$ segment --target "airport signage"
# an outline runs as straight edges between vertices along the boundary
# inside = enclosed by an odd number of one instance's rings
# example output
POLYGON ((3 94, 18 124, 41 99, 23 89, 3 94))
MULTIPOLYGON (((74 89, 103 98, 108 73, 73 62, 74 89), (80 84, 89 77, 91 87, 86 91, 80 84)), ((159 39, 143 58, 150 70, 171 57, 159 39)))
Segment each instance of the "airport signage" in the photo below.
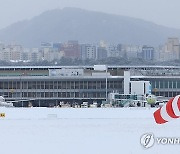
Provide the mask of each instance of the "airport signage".
POLYGON ((0 113, 0 118, 4 118, 5 117, 5 113, 0 113))

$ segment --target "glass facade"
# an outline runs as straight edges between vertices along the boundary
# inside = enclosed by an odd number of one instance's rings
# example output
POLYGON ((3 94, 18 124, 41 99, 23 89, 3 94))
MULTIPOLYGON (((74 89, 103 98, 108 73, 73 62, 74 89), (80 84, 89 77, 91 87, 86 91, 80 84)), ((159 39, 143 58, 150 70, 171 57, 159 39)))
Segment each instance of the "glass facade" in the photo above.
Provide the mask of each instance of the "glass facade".
MULTIPOLYGON (((90 98, 99 99, 105 99, 106 88, 105 90, 106 84, 105 79, 92 79, 86 80, 78 79, 78 81, 73 80, 64 80, 50 79, 42 81, 40 81, 40 77, 38 80, 22 79, 18 79, 11 81, 6 81, 0 80, 0 95, 6 95, 7 97, 12 99, 16 98, 20 99, 33 98, 39 98, 37 99, 46 98, 55 98, 57 99, 66 98, 70 99, 75 98, 81 99, 86 98, 86 99, 90 98)), ((108 91, 109 92, 116 91, 123 92, 123 88, 122 79, 109 79, 107 83, 108 91)))
POLYGON ((180 78, 174 79, 169 78, 167 79, 162 79, 156 78, 158 79, 149 79, 149 80, 151 83, 152 89, 152 93, 156 95, 157 96, 173 97, 180 94, 180 78))

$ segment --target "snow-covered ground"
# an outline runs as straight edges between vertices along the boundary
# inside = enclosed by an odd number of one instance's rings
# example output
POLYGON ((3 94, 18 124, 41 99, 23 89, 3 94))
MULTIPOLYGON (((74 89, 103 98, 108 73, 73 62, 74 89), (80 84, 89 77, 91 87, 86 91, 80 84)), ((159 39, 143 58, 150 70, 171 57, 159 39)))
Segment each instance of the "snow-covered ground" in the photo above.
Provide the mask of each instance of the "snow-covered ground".
POLYGON ((6 113, 6 118, 0 118, 0 153, 3 154, 123 154, 142 154, 146 153, 151 154, 175 154, 180 152, 180 145, 158 145, 156 144, 152 147, 148 149, 143 148, 140 143, 140 137, 146 133, 152 133, 158 137, 180 137, 180 120, 178 119, 163 125, 157 125, 153 118, 153 113, 156 109, 140 108, 86 108, 82 109, 66 108, 4 108, 0 107, 0 113, 6 113))

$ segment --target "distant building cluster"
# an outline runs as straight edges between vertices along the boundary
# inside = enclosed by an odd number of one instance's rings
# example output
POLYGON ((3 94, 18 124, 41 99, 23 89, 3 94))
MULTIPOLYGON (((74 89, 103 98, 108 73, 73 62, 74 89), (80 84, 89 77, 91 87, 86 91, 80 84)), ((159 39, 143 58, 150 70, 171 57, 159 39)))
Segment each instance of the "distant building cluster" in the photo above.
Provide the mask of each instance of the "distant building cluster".
POLYGON ((42 42, 39 48, 25 48, 20 45, 15 44, 5 45, 4 43, 0 43, 0 60, 10 62, 38 62, 46 60, 46 61, 50 62, 54 61, 59 60, 63 57, 66 58, 78 59, 87 60, 87 59, 92 60, 100 60, 105 59, 111 57, 115 57, 131 59, 140 58, 146 61, 171 61, 180 59, 180 42, 178 38, 168 38, 167 42, 163 45, 156 47, 145 45, 135 45, 115 44, 117 45, 108 44, 102 41, 98 44, 81 44, 76 41, 70 41, 63 43, 42 42))

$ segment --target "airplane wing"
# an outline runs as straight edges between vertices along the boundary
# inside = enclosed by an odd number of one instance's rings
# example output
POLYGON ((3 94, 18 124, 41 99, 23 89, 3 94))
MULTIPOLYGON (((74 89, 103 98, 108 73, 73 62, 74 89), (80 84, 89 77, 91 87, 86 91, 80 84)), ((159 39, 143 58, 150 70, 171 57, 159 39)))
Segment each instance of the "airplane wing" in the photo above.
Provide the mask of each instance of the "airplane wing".
POLYGON ((8 103, 14 103, 23 102, 32 101, 36 99, 28 99, 26 100, 21 100, 9 101, 5 101, 8 103))
POLYGON ((17 101, 6 101, 6 103, 15 103, 19 101, 17 101))

